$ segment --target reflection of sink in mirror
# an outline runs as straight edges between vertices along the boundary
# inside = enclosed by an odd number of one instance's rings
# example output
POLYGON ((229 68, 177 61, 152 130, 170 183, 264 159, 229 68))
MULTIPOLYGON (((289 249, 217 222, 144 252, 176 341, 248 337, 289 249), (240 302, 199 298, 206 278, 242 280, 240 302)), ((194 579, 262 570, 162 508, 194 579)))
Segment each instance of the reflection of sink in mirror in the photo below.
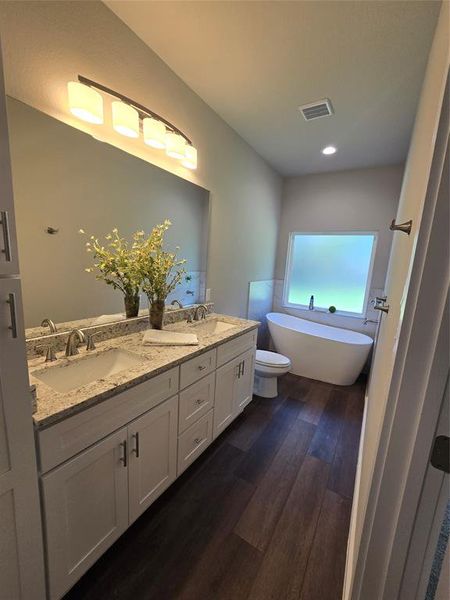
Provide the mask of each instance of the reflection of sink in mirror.
POLYGON ((206 333, 213 334, 217 334, 222 333, 231 329, 235 327, 235 325, 219 320, 216 319, 212 320, 207 320, 200 323, 192 326, 196 328, 196 329, 206 333))
POLYGON ((58 392, 64 393, 82 386, 104 378, 129 368, 132 368, 143 362, 142 358, 138 356, 121 349, 112 349, 94 355, 90 355, 65 365, 56 365, 33 373, 33 376, 58 392))

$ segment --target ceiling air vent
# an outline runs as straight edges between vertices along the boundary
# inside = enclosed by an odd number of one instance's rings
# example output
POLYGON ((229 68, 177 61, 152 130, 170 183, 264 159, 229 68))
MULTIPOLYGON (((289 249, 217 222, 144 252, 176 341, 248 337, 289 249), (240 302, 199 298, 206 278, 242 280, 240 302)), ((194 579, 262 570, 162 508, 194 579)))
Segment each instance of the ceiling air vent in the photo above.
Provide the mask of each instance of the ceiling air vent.
POLYGON ((329 99, 326 98, 321 100, 311 103, 300 106, 299 109, 303 116, 306 121, 310 121, 315 119, 330 116, 335 113, 334 112, 331 102, 329 99))

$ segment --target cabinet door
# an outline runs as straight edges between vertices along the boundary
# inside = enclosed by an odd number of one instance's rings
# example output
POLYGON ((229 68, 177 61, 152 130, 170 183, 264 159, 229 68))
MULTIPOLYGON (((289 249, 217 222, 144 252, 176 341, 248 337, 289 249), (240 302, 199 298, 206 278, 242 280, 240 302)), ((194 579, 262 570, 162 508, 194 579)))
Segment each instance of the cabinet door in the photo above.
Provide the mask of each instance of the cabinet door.
POLYGON ((241 367, 238 373, 238 378, 235 387, 235 406, 236 414, 239 414, 249 404, 252 399, 253 395, 254 371, 255 350, 254 348, 249 350, 240 357, 241 361, 240 363, 241 367))
POLYGON ((123 428, 42 477, 47 545, 50 597, 53 599, 60 598, 103 553, 128 527, 128 496, 127 441, 127 429, 123 428))
POLYGON ((130 452, 129 473, 129 511, 130 523, 143 513, 152 503, 176 478, 177 462, 178 396, 174 396, 136 420, 128 426, 128 435, 130 452))
POLYGON ((216 370, 216 386, 214 408, 214 417, 213 440, 230 424, 236 414, 235 403, 235 398, 236 392, 235 388, 238 376, 238 372, 241 359, 238 357, 216 370))
POLYGON ((6 99, 4 87, 2 62, 0 56, 0 130, 2 133, 0 137, 0 275, 19 274, 16 232, 11 171, 7 116, 6 109, 6 99))
POLYGON ((32 417, 31 396, 29 390, 25 350, 20 283, 18 279, 0 278, 0 598, 31 598, 38 600, 45 598, 45 587, 41 519, 32 417))

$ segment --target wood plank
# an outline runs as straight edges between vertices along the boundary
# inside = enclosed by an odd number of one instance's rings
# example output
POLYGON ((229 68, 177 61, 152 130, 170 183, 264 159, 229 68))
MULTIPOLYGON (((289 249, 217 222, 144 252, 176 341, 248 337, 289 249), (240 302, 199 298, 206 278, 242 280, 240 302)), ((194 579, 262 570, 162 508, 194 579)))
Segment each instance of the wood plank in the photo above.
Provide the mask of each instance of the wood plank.
POLYGON ((343 426, 340 435, 331 469, 328 488, 341 495, 351 499, 353 496, 355 477, 359 450, 359 444, 364 407, 364 389, 356 389, 352 393, 348 401, 345 413, 343 426))
MULTIPOLYGON (((211 569, 214 562, 218 565, 224 561, 230 560, 229 551, 225 542, 253 492, 253 487, 245 481, 234 478, 227 480, 218 481, 212 486, 211 494, 203 498, 199 510, 192 514, 190 518, 177 528, 177 539, 168 543, 164 539, 158 549, 156 564, 149 568, 143 579, 137 582, 133 588, 130 598, 142 598, 142 600, 165 598, 198 597, 198 590, 213 584, 205 578, 208 568, 211 569), (141 596, 141 590, 146 590, 141 596)), ((250 555, 243 549, 243 556, 245 556, 250 568, 253 554, 255 556, 255 570, 260 560, 253 553, 250 555)), ((236 576, 236 587, 242 587, 236 576)))
POLYGON ((256 485, 265 473, 289 431, 297 419, 303 402, 288 397, 279 409, 274 415, 272 419, 262 431, 257 439, 247 453, 236 473, 237 476, 247 481, 256 485))
POLYGON ((310 386, 305 398, 305 402, 299 415, 301 419, 318 426, 319 421, 330 398, 332 388, 331 386, 323 385, 318 383, 310 386))
POLYGON ((278 379, 278 387, 279 393, 285 397, 289 397, 300 401, 305 402, 312 384, 314 384, 313 380, 312 380, 289 373, 278 379))
POLYGON ((224 434, 228 443, 244 451, 248 451, 258 438, 273 416, 276 411, 280 408, 285 400, 285 396, 279 395, 275 399, 270 399, 254 396, 253 400, 246 408, 242 414, 234 422, 224 434))
POLYGON ((348 396, 347 392, 342 389, 335 388, 331 392, 324 411, 320 419, 314 436, 310 445, 309 454, 330 464, 333 460, 337 443, 343 424, 348 396))
MULTIPOLYGON (((238 536, 232 533, 219 541, 215 541, 206 547, 203 557, 194 568, 180 592, 176 596, 177 600, 194 600, 214 598, 214 600, 243 600, 247 598, 262 559, 261 553, 238 536)), ((162 594, 161 598, 168 598, 162 594)))
POLYGON ((300 594, 309 554, 319 514, 323 496, 325 492, 329 469, 329 465, 311 456, 306 455, 303 463, 276 527, 266 552, 249 597, 252 600, 274 600, 297 599, 300 594))
POLYGON ((235 532, 250 544, 262 551, 266 548, 272 536, 275 527, 293 485, 310 443, 315 430, 314 426, 298 419, 288 434, 270 466, 263 477, 235 528, 235 532))
POLYGON ((351 509, 351 501, 343 498, 331 491, 327 490, 325 495, 307 567, 300 600, 335 600, 341 597, 343 585, 347 540, 351 509))

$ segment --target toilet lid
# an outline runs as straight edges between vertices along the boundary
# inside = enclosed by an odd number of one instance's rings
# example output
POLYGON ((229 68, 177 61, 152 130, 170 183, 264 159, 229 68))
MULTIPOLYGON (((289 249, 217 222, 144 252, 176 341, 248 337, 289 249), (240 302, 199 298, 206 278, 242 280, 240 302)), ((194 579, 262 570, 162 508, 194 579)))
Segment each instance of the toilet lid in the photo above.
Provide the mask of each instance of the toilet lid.
POLYGON ((256 362, 261 365, 277 367, 286 367, 290 365, 290 359, 280 354, 273 352, 261 350, 256 350, 256 362))

